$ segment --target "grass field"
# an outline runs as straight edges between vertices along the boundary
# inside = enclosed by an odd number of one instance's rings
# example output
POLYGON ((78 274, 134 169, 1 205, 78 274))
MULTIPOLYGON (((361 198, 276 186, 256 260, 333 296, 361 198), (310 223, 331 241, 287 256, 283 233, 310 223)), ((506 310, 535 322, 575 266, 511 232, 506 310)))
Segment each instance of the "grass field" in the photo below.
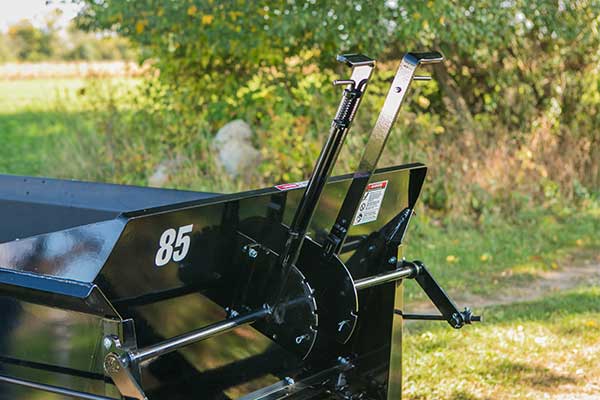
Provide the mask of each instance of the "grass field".
MULTIPOLYGON (((408 323, 405 341, 405 390, 407 399, 600 399, 600 308, 600 207, 593 199, 589 199, 575 207, 554 205, 521 212, 508 218, 490 217, 475 224, 436 223, 426 215, 417 215, 408 235, 406 258, 423 260, 450 294, 486 315, 486 323, 455 331, 440 323, 408 323), (571 284, 553 286, 544 284, 552 273, 561 273, 561 282, 573 278, 571 284), (584 263, 588 275, 579 274, 584 263)), ((66 137, 75 140, 82 135, 94 135, 94 112, 77 94, 86 85, 83 80, 55 80, 0 81, 0 173, 61 176, 60 166, 52 160, 66 137)), ((408 307, 422 307, 425 297, 411 283, 407 283, 408 307)))

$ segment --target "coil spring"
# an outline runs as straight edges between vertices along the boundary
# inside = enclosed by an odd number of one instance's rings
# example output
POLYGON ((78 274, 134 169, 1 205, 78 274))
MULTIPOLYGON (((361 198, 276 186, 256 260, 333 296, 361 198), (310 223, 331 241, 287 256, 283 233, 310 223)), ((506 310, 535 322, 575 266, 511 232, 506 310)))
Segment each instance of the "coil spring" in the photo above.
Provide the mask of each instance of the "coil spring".
POLYGON ((356 100, 358 97, 356 90, 351 90, 345 89, 344 94, 344 98, 339 108, 336 116, 334 120, 336 124, 340 127, 347 127, 350 123, 354 116, 356 100))

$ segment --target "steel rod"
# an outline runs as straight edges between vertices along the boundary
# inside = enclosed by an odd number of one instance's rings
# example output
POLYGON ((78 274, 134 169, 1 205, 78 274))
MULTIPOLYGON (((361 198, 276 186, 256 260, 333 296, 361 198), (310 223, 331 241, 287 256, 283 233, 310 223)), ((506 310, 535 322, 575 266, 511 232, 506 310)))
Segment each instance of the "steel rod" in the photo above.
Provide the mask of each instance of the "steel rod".
POLYGON ((395 314, 400 315, 403 319, 408 320, 416 320, 439 321, 446 321, 446 319, 443 315, 425 314, 416 314, 404 313, 400 310, 395 310, 395 314))
POLYGON ((82 392, 62 387, 54 386, 11 377, 0 375, 0 382, 26 387, 51 393, 74 398, 89 400, 117 400, 113 398, 82 392))
POLYGON ((357 291, 380 285, 391 282, 396 281, 401 279, 413 277, 415 274, 415 270, 413 267, 409 266, 398 269, 361 279, 355 281, 354 285, 357 291))
POLYGON ((169 353, 196 342, 201 341, 242 326, 250 324, 269 315, 271 311, 267 308, 244 314, 239 316, 215 323, 200 329, 178 336, 138 350, 128 352, 129 361, 138 363, 153 358, 169 353))
MULTIPOLYGON (((420 314, 404 313, 400 310, 396 309, 394 312, 398 315, 407 320, 416 320, 439 321, 444 321, 448 320, 442 315, 426 314, 420 314)), ((482 316, 475 316, 475 315, 471 317, 471 322, 482 322, 483 319, 482 316)))

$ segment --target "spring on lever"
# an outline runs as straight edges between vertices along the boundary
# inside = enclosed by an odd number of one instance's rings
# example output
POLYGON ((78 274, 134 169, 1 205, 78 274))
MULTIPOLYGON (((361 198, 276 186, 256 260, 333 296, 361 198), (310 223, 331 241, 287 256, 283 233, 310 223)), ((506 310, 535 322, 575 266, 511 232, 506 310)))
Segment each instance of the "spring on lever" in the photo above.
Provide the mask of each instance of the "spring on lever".
POLYGON ((361 96, 363 87, 365 86, 367 81, 363 79, 355 88, 354 86, 350 89, 344 89, 344 98, 338 109, 334 122, 339 128, 347 128, 350 124, 354 118, 356 111, 357 111, 356 106, 358 98, 361 96))
POLYGON ((344 128, 348 127, 352 119, 356 102, 359 92, 357 93, 356 89, 352 90, 345 89, 344 94, 344 98, 339 108, 336 116, 334 120, 335 124, 340 128, 344 128))

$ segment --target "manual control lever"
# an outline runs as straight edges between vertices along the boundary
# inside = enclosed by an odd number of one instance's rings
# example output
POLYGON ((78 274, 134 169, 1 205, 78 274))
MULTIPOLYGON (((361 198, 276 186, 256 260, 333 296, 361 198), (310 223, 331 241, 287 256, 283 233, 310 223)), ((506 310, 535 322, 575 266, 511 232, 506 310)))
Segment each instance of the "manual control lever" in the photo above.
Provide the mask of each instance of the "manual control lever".
POLYGON ((279 311, 284 310, 278 306, 283 295, 282 291, 286 283, 291 270, 298 260, 305 236, 324 189, 358 108, 360 104, 375 65, 375 60, 361 54, 338 55, 337 60, 352 68, 352 73, 350 79, 334 81, 334 85, 347 85, 343 92, 342 99, 332 123, 329 136, 312 171, 307 187, 297 208, 289 228, 284 248, 279 257, 280 271, 279 287, 274 291, 273 304, 276 304, 275 318, 279 318, 279 311))
POLYGON ((423 76, 414 76, 419 66, 439 63, 443 61, 443 55, 436 51, 420 53, 409 52, 405 54, 395 76, 375 125, 369 137, 359 164, 358 170, 354 175, 336 219, 330 230, 324 246, 324 256, 328 258, 335 254, 339 254, 343 246, 370 179, 375 170, 401 106, 412 81, 417 80, 427 80, 432 78, 423 76))

